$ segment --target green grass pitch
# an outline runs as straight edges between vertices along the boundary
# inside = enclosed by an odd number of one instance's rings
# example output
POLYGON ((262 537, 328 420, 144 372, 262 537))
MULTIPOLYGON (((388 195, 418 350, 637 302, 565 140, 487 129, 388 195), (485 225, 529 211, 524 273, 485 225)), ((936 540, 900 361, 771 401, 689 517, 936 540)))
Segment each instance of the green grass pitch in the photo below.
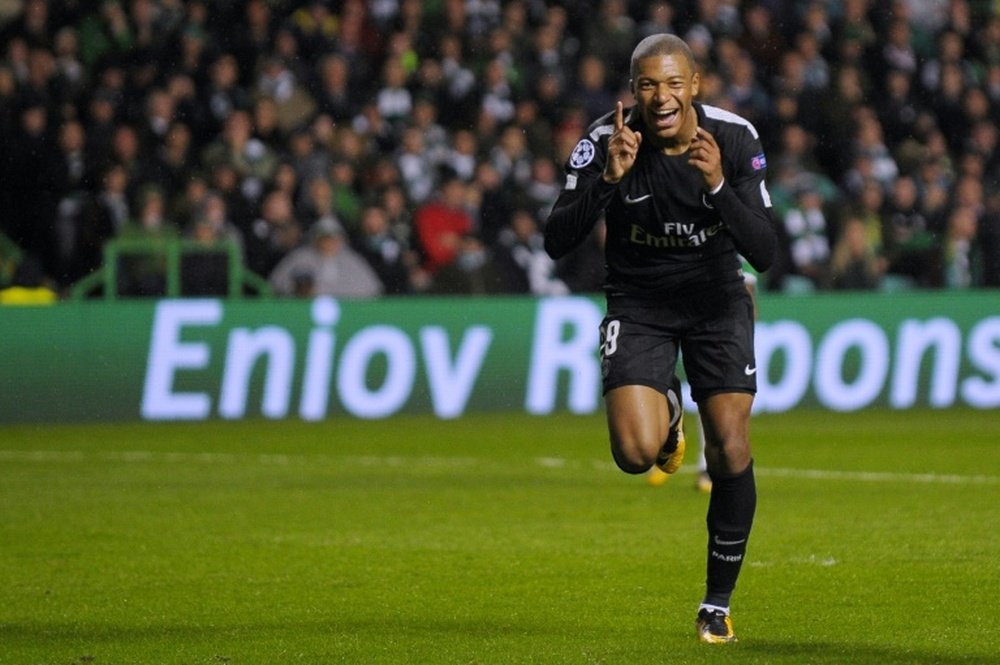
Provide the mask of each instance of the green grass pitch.
POLYGON ((740 643, 721 647, 697 644, 692 625, 704 580, 706 495, 695 492, 692 462, 660 489, 616 470, 610 462, 603 416, 476 415, 450 421, 411 416, 371 422, 335 418, 323 423, 271 422, 0 427, 0 663, 57 665, 273 663, 499 664, 790 663, 999 663, 998 613, 1000 585, 1000 416, 994 411, 919 411, 840 414, 807 411, 754 417, 753 430, 759 497, 758 516, 732 611, 740 643))

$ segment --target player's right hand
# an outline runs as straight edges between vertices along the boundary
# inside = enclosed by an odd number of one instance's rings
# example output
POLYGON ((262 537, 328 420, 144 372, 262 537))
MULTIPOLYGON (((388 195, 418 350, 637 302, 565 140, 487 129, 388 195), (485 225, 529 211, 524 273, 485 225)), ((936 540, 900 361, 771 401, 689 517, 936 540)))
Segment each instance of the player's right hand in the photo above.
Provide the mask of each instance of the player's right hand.
POLYGON ((614 125, 615 129, 609 140, 608 147, 608 156, 604 171, 603 178, 606 182, 617 183, 630 171, 634 164, 642 139, 641 133, 636 132, 625 126, 623 114, 623 103, 619 101, 616 107, 614 125))

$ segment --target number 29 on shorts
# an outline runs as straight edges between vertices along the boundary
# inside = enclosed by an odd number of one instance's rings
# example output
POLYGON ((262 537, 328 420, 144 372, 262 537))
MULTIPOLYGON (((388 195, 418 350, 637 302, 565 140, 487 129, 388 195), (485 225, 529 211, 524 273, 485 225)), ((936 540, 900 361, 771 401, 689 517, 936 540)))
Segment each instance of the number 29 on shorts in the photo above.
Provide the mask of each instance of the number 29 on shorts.
POLYGON ((619 320, 614 319, 601 326, 600 330, 601 346, 600 348, 602 357, 608 357, 614 354, 617 350, 618 346, 617 342, 620 331, 621 325, 619 320))

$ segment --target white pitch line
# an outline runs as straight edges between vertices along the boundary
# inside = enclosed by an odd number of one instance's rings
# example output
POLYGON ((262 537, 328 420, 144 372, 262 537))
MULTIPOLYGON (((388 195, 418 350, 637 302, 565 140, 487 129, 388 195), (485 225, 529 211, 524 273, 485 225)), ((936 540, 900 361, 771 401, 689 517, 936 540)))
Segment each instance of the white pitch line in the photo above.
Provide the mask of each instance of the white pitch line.
MULTIPOLYGON (((755 464, 754 475, 765 477, 800 478, 816 480, 870 482, 876 483, 887 482, 944 484, 969 484, 992 485, 1000 484, 1000 476, 948 474, 857 471, 844 471, 813 469, 799 469, 764 467, 755 464)), ((537 458, 535 463, 547 468, 564 468, 580 465, 561 458, 537 458)), ((591 464, 594 469, 613 470, 618 469, 611 461, 595 461, 591 464)), ((682 466, 677 474, 694 474, 700 471, 697 467, 691 464, 682 466)))
POLYGON ((158 452, 137 450, 131 451, 45 451, 0 449, 0 462, 75 463, 91 460, 126 463, 213 464, 230 464, 250 460, 267 466, 316 465, 348 465, 360 467, 380 467, 403 468, 409 467, 432 468, 458 468, 474 466, 482 462, 476 457, 416 456, 350 456, 283 454, 265 453, 253 454, 197 452, 158 452))
POLYGON ((895 482, 941 484, 1000 484, 1000 476, 923 473, 880 472, 856 471, 842 471, 807 469, 795 469, 760 467, 755 466, 754 473, 761 476, 802 478, 820 480, 840 480, 864 482, 895 482))
POLYGON ((772 567, 776 565, 790 565, 809 566, 830 567, 838 565, 839 561, 832 557, 817 557, 815 554, 808 557, 795 557, 781 561, 771 561, 767 560, 761 561, 751 559, 747 562, 750 567, 755 568, 765 568, 772 567))
MULTIPOLYGON (((340 456, 324 455, 205 453, 191 452, 111 451, 5 450, 0 448, 0 462, 77 463, 90 459, 124 463, 229 464, 250 459, 269 466, 314 465, 329 465, 334 466, 346 464, 364 467, 410 468, 469 468, 485 462, 477 457, 416 456, 340 456)), ((958 485, 968 484, 985 485, 1000 485, 1000 476, 951 474, 824 470, 820 469, 796 469, 755 466, 755 475, 762 477, 789 478, 828 481, 877 483, 889 482, 958 485)), ((557 471, 583 467, 587 462, 557 457, 537 457, 532 462, 541 467, 557 471)), ((597 470, 615 471, 615 465, 609 461, 591 460, 590 467, 597 470)), ((689 474, 698 471, 692 464, 680 468, 680 473, 689 474)))

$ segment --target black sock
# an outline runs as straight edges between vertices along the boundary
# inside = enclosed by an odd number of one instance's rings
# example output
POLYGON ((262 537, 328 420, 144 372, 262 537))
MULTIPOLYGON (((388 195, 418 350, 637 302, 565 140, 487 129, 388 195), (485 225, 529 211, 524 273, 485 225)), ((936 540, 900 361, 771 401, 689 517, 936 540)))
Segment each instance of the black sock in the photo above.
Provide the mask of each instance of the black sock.
POLYGON ((744 557, 756 507, 756 491, 752 460, 744 471, 734 476, 714 476, 707 517, 709 537, 705 604, 727 607, 736 583, 744 557))

